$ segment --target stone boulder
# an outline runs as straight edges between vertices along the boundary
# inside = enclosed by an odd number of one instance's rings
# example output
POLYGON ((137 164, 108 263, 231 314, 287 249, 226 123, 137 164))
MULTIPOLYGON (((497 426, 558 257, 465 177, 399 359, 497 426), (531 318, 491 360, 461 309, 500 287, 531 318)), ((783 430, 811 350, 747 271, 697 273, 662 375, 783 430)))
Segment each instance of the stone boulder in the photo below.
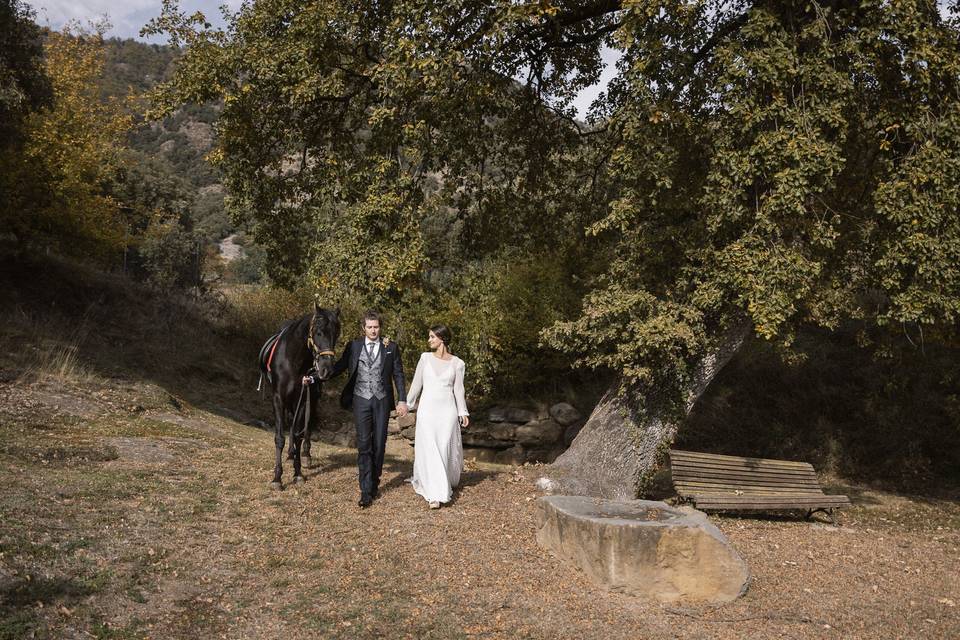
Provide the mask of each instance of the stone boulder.
POLYGON ((388 420, 388 434, 399 434, 405 429, 409 427, 415 426, 416 418, 414 414, 409 413, 404 416, 397 416, 394 410, 388 420))
POLYGON ((506 407, 493 407, 489 413, 489 421, 496 423, 508 422, 518 424, 524 424, 536 420, 537 416, 533 411, 518 408, 506 407))
POLYGON ((564 427, 551 420, 527 424, 516 427, 515 432, 516 441, 522 444, 538 446, 549 445, 560 441, 564 433, 564 427))
POLYGON ((477 447, 484 447, 498 450, 508 447, 512 443, 499 440, 492 437, 490 433, 481 428, 475 429, 472 424, 469 428, 461 431, 462 442, 464 446, 477 447))
POLYGON ((567 427, 577 422, 581 419, 581 414, 571 405, 564 402, 552 405, 549 409, 549 415, 554 421, 563 426, 567 427))
POLYGON ((703 513, 692 509, 671 507, 661 502, 637 500, 621 501, 605 500, 582 496, 545 496, 537 501, 537 539, 539 544, 586 573, 594 581, 606 587, 664 602, 723 603, 733 601, 746 592, 751 577, 746 564, 719 530, 709 522, 703 513))
MULTIPOLYGON (((489 425, 486 431, 493 439, 504 441, 511 441, 515 440, 516 425, 509 423, 494 423, 489 425)), ((474 429, 472 423, 470 429, 474 429)))

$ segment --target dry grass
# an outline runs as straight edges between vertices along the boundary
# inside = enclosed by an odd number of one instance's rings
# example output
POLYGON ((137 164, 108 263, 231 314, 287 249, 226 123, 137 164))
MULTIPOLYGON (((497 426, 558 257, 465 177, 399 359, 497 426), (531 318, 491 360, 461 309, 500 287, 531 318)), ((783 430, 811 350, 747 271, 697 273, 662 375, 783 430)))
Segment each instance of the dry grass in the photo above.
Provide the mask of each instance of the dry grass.
POLYGON ((369 510, 357 510, 355 455, 350 450, 317 446, 318 463, 305 486, 270 492, 271 435, 188 405, 174 408, 163 391, 136 383, 95 390, 75 385, 20 381, 0 386, 0 481, 7 488, 0 500, 0 638, 47 637, 153 638, 398 637, 425 638, 505 637, 558 638, 740 638, 744 637, 951 638, 960 633, 960 509, 955 502, 925 500, 840 487, 852 493, 857 506, 842 515, 842 528, 791 519, 714 518, 749 563, 755 577, 749 593, 738 602, 721 608, 668 607, 600 589, 535 545, 533 468, 486 467, 469 470, 453 505, 433 512, 402 481, 410 474, 409 446, 399 442, 385 469, 385 493, 369 510))

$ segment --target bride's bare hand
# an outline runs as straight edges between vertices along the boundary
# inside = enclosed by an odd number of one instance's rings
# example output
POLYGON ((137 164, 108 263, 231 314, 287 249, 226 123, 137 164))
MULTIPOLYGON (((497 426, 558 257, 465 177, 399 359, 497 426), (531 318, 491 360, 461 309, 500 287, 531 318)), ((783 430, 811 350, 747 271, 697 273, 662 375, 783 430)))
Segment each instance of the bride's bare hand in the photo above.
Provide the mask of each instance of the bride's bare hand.
POLYGON ((461 427, 466 429, 469 425, 469 417, 467 416, 461 416, 461 427))

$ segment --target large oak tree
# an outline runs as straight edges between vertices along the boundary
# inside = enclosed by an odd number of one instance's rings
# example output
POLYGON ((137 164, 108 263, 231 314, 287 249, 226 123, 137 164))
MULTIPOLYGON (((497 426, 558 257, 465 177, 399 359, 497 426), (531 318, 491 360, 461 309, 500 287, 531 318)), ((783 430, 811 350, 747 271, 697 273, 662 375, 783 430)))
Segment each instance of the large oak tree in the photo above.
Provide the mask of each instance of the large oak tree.
POLYGON ((547 475, 555 489, 614 496, 636 496, 690 406, 749 335, 788 344, 800 322, 833 327, 851 318, 870 328, 897 323, 952 329, 960 309, 960 29, 955 19, 945 20, 932 0, 850 2, 681 0, 514 2, 372 2, 267 0, 244 5, 223 33, 206 28, 202 17, 182 15, 171 2, 151 27, 189 46, 176 76, 158 98, 161 113, 187 101, 223 100, 217 155, 239 209, 252 219, 281 279, 309 272, 321 288, 352 290, 371 286, 386 298, 416 289, 426 267, 458 267, 451 256, 429 256, 423 220, 445 221, 456 233, 463 260, 481 260, 509 248, 521 253, 542 242, 592 261, 580 317, 552 326, 543 339, 577 356, 581 365, 614 371, 616 380, 573 444, 547 475), (619 52, 618 73, 592 110, 586 125, 574 120, 570 101, 579 89, 597 80, 604 45, 619 52))

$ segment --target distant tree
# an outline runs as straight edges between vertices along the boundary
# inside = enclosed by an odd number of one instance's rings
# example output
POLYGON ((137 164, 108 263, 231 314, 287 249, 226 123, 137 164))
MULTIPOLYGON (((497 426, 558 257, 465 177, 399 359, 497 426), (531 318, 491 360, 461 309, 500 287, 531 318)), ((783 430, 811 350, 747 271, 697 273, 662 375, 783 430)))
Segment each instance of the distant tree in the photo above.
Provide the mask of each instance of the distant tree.
POLYGON ((146 281, 153 286, 162 290, 184 289, 201 286, 201 272, 204 255, 203 246, 192 232, 185 228, 177 216, 166 214, 161 211, 156 211, 149 221, 147 228, 142 235, 138 237, 137 248, 138 258, 142 265, 146 281))
POLYGON ((50 104, 52 97, 50 82, 44 72, 41 30, 34 22, 35 12, 21 0, 0 0, 0 149, 6 149, 18 140, 24 118, 31 112, 50 104))
POLYGON ((23 147, 11 172, 11 179, 22 185, 34 185, 35 200, 21 191, 21 206, 3 212, 8 229, 22 237, 41 236, 58 242, 67 250, 105 253, 118 251, 127 240, 127 227, 120 202, 108 193, 131 120, 119 100, 101 101, 98 82, 103 67, 102 24, 96 32, 79 32, 49 33, 45 45, 45 71, 50 80, 53 93, 53 104, 31 114, 25 122, 23 147))
POLYGON ((156 156, 133 150, 125 150, 120 157, 120 164, 112 193, 116 199, 143 212, 142 219, 149 218, 155 211, 160 211, 167 215, 173 215, 183 227, 192 227, 191 209, 194 203, 194 191, 192 185, 165 160, 163 156, 156 156))
MULTIPOLYGON (((26 201, 33 201, 44 196, 45 189, 38 185, 43 172, 21 172, 24 123, 29 114, 52 103, 52 89, 44 70, 41 31, 34 21, 35 14, 29 6, 19 0, 0 0, 0 211, 6 212, 21 209, 26 201), (21 179, 35 173, 26 184, 21 179)), ((0 213, 1 222, 7 215, 0 213)), ((8 226, 5 231, 13 231, 8 226)))

